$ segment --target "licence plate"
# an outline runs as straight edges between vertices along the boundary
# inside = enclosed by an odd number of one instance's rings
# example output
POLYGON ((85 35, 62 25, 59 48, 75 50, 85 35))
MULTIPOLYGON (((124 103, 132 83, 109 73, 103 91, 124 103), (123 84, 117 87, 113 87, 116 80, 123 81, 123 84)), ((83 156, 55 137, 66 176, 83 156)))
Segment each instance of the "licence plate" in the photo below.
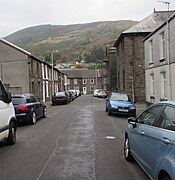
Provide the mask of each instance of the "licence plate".
POLYGON ((119 109, 120 112, 128 112, 128 109, 119 109))

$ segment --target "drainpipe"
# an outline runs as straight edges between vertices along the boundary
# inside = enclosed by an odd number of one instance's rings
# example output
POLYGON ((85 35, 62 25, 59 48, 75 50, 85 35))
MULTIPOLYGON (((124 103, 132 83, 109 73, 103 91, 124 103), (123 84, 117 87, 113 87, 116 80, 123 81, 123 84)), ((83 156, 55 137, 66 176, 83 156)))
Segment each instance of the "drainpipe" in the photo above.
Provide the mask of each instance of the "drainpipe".
MULTIPOLYGON (((133 64, 132 73, 132 95, 133 99, 132 99, 134 103, 135 101, 135 48, 134 50, 135 46, 135 38, 136 37, 132 37, 132 60, 133 64)), ((135 36, 135 34, 133 35, 135 36)))
POLYGON ((167 19, 167 56, 168 68, 169 82, 169 96, 171 101, 172 97, 172 86, 171 73, 171 69, 170 54, 170 32, 169 34, 170 31, 169 22, 167 19))

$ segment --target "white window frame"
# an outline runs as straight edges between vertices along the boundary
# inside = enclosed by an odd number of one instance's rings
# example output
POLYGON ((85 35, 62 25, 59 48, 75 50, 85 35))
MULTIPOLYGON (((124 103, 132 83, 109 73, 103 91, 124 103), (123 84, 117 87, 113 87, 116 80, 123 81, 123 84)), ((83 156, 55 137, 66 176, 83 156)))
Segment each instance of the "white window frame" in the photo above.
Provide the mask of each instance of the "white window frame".
POLYGON ((74 84, 77 85, 78 81, 77 79, 73 79, 74 84))
POLYGON ((44 64, 42 64, 42 78, 45 79, 44 72, 44 64))
POLYGON ((165 31, 164 31, 160 33, 160 60, 165 59, 165 52, 166 48, 165 41, 165 31))
POLYGON ((166 72, 161 72, 161 96, 162 98, 166 97, 166 88, 167 90, 166 86, 167 88, 167 83, 166 72))
POLYGON ((47 65, 45 65, 45 78, 48 79, 48 76, 47 65))
POLYGON ((70 79, 67 78, 67 84, 70 85, 70 79))
POLYGON ((149 41, 149 62, 150 64, 154 63, 153 58, 153 39, 149 41))
POLYGON ((87 84, 87 79, 85 78, 83 78, 83 84, 87 84))
POLYGON ((95 82, 94 78, 90 78, 90 84, 94 84, 95 82))
POLYGON ((46 97, 49 97, 49 84, 47 80, 46 83, 46 97))
POLYGON ((150 95, 153 96, 155 95, 154 92, 155 94, 154 89, 154 74, 150 74, 150 95))

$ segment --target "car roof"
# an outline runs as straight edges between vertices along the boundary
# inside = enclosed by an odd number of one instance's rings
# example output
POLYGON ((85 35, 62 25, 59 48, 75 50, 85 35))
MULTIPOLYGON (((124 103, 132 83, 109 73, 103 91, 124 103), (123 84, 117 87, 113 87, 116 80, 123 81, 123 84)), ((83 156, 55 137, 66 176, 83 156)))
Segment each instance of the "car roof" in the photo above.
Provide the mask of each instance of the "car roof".
POLYGON ((128 94, 124 93, 115 92, 111 92, 111 96, 113 94, 125 95, 129 95, 128 94))
POLYGON ((13 94, 12 97, 22 97, 35 96, 31 93, 27 93, 23 94, 13 94))
POLYGON ((171 100, 167 101, 163 101, 155 103, 156 104, 168 104, 175 105, 175 101, 174 100, 171 100))

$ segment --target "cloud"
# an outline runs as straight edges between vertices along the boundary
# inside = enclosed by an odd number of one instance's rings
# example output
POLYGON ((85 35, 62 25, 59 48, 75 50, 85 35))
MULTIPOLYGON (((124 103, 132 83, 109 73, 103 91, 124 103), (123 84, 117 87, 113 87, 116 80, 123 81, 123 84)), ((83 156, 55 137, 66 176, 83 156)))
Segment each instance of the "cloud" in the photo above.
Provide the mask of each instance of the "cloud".
MULTIPOLYGON (((2 0, 0 8, 1 19, 0 32, 0 37, 5 36, 21 29, 31 26, 43 24, 57 24, 59 25, 74 24, 92 22, 98 21, 115 20, 121 20, 125 19, 136 20, 141 20, 152 13, 154 8, 157 10, 167 10, 167 5, 160 3, 155 0, 2 0)), ((175 2, 171 0, 170 8, 175 10, 175 2)))

